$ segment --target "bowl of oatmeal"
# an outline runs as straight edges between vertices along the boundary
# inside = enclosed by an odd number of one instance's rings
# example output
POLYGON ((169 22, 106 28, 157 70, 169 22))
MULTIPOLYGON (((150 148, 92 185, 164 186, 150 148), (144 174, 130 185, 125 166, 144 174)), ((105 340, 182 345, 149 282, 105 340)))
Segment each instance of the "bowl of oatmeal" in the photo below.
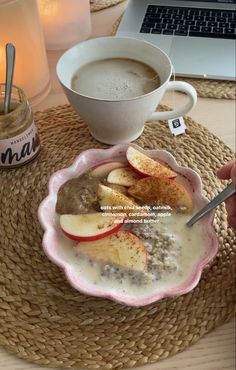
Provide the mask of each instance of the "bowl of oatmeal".
POLYGON ((65 271, 65 276, 73 287, 84 294, 110 299, 129 306, 143 306, 167 297, 173 297, 185 294, 192 290, 198 283, 205 267, 215 256, 218 250, 218 241, 213 226, 214 210, 190 228, 186 227, 187 220, 208 202, 203 195, 201 178, 195 171, 179 165, 171 154, 164 150, 145 150, 133 144, 124 144, 105 149, 90 149, 80 154, 69 167, 59 170, 50 177, 48 188, 48 195, 39 206, 38 217, 44 231, 42 246, 49 259, 65 271))

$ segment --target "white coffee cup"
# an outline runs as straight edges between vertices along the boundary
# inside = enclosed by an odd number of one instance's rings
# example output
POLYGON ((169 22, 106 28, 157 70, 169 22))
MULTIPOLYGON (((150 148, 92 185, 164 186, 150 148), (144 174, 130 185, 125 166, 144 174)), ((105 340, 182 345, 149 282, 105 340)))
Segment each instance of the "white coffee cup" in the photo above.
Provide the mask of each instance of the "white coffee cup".
POLYGON ((101 37, 80 43, 65 52, 58 61, 56 70, 60 82, 71 105, 87 123, 91 134, 94 138, 101 142, 109 144, 118 144, 131 142, 137 138, 142 134, 145 122, 153 120, 165 120, 175 118, 182 116, 191 110, 197 102, 197 95, 195 90, 189 83, 178 81, 169 81, 173 71, 171 61, 167 55, 157 47, 145 41, 133 38, 123 37, 101 37), (160 87, 144 95, 132 98, 119 100, 113 100, 101 99, 83 95, 75 91, 71 87, 71 79, 75 72, 81 67, 93 61, 109 58, 124 58, 133 59, 145 63, 154 69, 159 75, 161 83, 160 87), (188 102, 184 105, 171 111, 161 112, 155 112, 156 109, 166 91, 174 91, 184 92, 188 97, 188 102))

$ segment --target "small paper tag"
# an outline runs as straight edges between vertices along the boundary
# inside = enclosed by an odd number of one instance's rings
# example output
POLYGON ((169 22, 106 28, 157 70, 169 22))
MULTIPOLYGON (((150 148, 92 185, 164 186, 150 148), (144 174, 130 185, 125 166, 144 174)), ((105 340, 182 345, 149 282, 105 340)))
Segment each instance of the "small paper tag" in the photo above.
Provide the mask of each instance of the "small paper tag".
POLYGON ((179 117, 172 119, 168 120, 168 124, 171 132, 174 136, 177 136, 185 133, 186 127, 183 117, 179 117))

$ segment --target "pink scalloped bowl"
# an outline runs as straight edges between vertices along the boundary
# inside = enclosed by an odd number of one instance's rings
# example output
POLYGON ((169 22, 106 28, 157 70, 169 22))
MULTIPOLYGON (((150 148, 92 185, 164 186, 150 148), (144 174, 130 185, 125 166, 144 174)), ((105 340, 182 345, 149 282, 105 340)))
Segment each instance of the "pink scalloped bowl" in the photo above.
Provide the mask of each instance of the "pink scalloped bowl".
POLYGON ((109 160, 125 160, 125 156, 127 149, 130 145, 151 157, 167 164, 176 172, 182 176, 188 181, 194 204, 199 208, 203 206, 207 203, 207 199, 202 195, 202 184, 200 176, 193 170, 178 165, 174 157, 168 152, 164 150, 145 150, 133 144, 115 145, 108 149, 90 149, 85 151, 76 157, 72 165, 56 172, 50 178, 48 187, 49 191, 48 195, 41 203, 38 210, 38 214, 39 220, 44 230, 42 243, 45 253, 51 261, 63 269, 66 277, 71 285, 77 290, 85 294, 110 299, 124 305, 140 307, 157 301, 167 297, 176 297, 190 292, 199 282, 202 272, 205 267, 215 256, 218 250, 218 241, 217 236, 212 225, 214 216, 214 211, 208 214, 199 222, 204 222, 203 230, 206 237, 207 242, 203 252, 195 263, 185 280, 179 284, 162 291, 152 292, 144 296, 130 295, 117 290, 111 286, 104 288, 100 287, 80 274, 74 267, 73 263, 67 259, 62 251, 61 245, 61 240, 64 236, 56 219, 56 211, 57 193, 60 187, 68 180, 79 176, 90 168, 109 160))

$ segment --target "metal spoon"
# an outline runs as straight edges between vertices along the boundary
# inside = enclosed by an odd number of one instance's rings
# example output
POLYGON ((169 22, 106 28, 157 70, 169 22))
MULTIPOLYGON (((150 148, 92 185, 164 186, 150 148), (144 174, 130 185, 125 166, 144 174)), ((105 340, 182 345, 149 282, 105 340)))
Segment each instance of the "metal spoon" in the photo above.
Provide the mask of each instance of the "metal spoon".
POLYGON ((9 112, 10 108, 11 94, 13 78, 14 73, 15 57, 15 48, 13 44, 9 43, 6 46, 6 78, 5 89, 4 108, 4 114, 10 113, 9 112))
POLYGON ((231 196, 236 193, 236 189, 232 182, 227 187, 214 198, 195 215, 187 222, 186 226, 189 227, 193 226, 194 224, 209 212, 231 196))

